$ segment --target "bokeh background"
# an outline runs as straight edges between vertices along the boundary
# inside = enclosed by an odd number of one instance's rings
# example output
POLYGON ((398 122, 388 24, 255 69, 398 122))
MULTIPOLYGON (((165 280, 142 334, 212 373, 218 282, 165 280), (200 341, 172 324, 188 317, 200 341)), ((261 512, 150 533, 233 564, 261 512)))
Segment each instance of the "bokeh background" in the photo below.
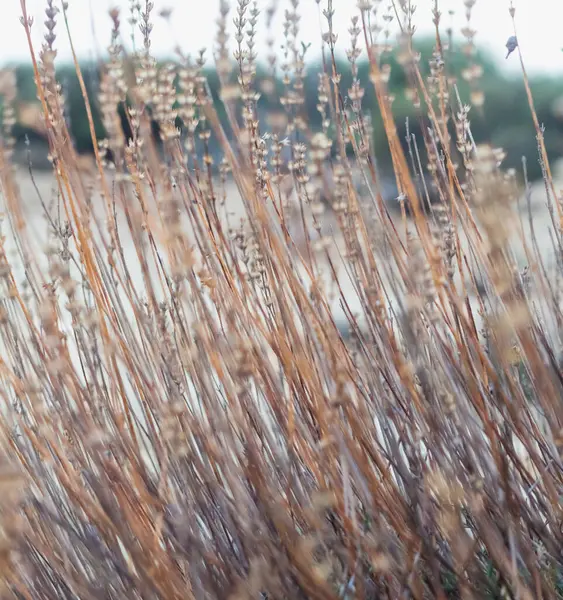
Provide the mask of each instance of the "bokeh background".
MULTIPOLYGON (((521 170, 523 156, 527 158, 530 178, 537 179, 542 175, 537 157, 535 133, 526 102, 522 102, 524 91, 520 62, 516 53, 506 60, 505 40, 513 33, 508 0, 441 0, 438 4, 442 16, 440 28, 445 40, 451 34, 452 43, 448 53, 451 72, 457 79, 463 102, 471 102, 470 86, 464 77, 469 66, 477 64, 482 71, 478 86, 484 95, 484 108, 474 106, 470 114, 472 129, 476 142, 489 142, 507 151, 506 166, 521 170), (464 51, 469 26, 477 54, 469 58, 464 51), (466 20, 466 5, 473 4, 470 24, 466 20)), ((563 41, 559 25, 563 20, 563 5, 551 0, 514 0, 518 37, 530 78, 539 119, 544 126, 547 149, 553 161, 563 156, 563 41)), ((154 14, 161 14, 154 21, 152 48, 161 61, 173 59, 175 47, 194 55, 202 48, 206 49, 208 75, 212 91, 216 94, 217 86, 213 57, 220 0, 154 0, 154 14)), ((15 66, 18 84, 18 115, 16 161, 25 162, 32 147, 35 168, 48 167, 45 144, 33 112, 37 102, 26 37, 19 21, 21 14, 20 0, 3 0, 0 24, 0 66, 15 66)), ((69 0, 68 14, 74 48, 87 76, 88 87, 95 108, 99 65, 104 60, 110 33, 109 9, 116 6, 121 9, 124 33, 132 30, 127 21, 131 0, 69 0)), ((58 27, 58 75, 64 90, 73 137, 79 152, 87 154, 92 148, 83 104, 71 60, 71 46, 63 27, 58 27)), ((307 118, 314 125, 319 119, 316 101, 321 52, 319 31, 327 26, 320 13, 327 1, 300 0, 301 40, 312 45, 307 49, 307 118)), ((260 28, 258 52, 265 69, 268 36, 274 39, 274 51, 282 58, 284 11, 291 6, 289 0, 257 0, 263 19, 273 6, 276 10, 271 29, 260 28)), ((415 116, 404 76, 393 51, 384 59, 392 65, 389 85, 395 97, 394 111, 399 129, 405 134, 407 117, 415 116)), ((418 0, 415 18, 417 46, 422 55, 422 65, 427 67, 434 43, 432 10, 436 0, 418 0)), ((345 54, 349 39, 350 18, 357 13, 355 0, 333 0, 334 20, 344 81, 350 76, 345 54)), ((368 83, 364 105, 373 115, 375 148, 383 173, 389 165, 385 141, 378 117, 371 87, 368 83)), ((34 43, 37 50, 41 46, 45 1, 27 0, 27 11, 34 19, 34 43)), ((265 114, 276 110, 265 93, 260 102, 260 110, 265 114)), ((396 21, 389 24, 390 44, 394 43, 398 30, 396 21)), ((359 74, 367 84, 367 66, 362 62, 359 74)), ((413 133, 421 135, 415 118, 410 121, 413 133)), ((384 13, 391 5, 383 0, 380 10, 384 13)), ((131 39, 123 39, 124 46, 132 49, 131 39)))

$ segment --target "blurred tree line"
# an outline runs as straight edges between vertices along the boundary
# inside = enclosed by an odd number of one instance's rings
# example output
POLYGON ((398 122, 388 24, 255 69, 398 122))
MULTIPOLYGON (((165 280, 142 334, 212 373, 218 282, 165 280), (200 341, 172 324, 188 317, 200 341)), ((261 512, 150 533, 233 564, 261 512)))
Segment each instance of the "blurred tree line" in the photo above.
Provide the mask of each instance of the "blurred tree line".
MULTIPOLYGON (((473 59, 484 70, 478 85, 485 95, 485 105, 480 109, 472 108, 469 116, 472 130, 476 143, 489 142, 498 147, 503 147, 507 153, 506 166, 521 169, 523 155, 527 159, 530 178, 541 177, 541 168, 537 158, 537 141, 521 77, 507 75, 499 69, 493 57, 480 51, 473 59)), ((531 84, 539 120, 545 128, 545 138, 547 149, 552 159, 563 156, 563 81, 555 77, 532 77, 531 84)), ((92 147, 85 109, 76 75, 72 66, 60 64, 57 72, 67 100, 66 110, 75 144, 80 153, 90 152, 92 147)), ((411 101, 408 97, 406 76, 394 53, 389 53, 384 60, 391 65, 389 91, 395 96, 393 110, 400 137, 405 140, 407 118, 410 132, 416 135, 422 147, 421 124, 411 101)), ((383 170, 388 164, 387 144, 372 85, 369 80, 369 65, 362 61, 359 65, 359 77, 365 89, 364 110, 371 112, 374 131, 374 145, 377 158, 383 170)), ((306 111, 309 122, 313 128, 320 126, 320 116, 317 110, 317 90, 321 65, 309 65, 305 79, 306 111)), ((36 93, 31 65, 16 65, 19 102, 25 103, 36 102, 36 93)), ((469 86, 460 75, 468 65, 466 57, 458 51, 448 54, 448 70, 456 79, 462 102, 469 103, 469 86)), ((97 131, 103 136, 103 131, 96 106, 96 97, 99 78, 98 65, 92 63, 83 65, 83 73, 93 104, 97 131)), ((434 40, 420 41, 417 48, 421 54, 421 71, 428 76, 434 40)), ((352 79, 349 64, 343 60, 338 66, 342 75, 341 86, 343 92, 349 89, 352 79)), ((218 104, 219 81, 216 72, 211 67, 206 73, 211 91, 218 104)), ((18 123, 14 132, 20 143, 26 136, 37 139, 37 134, 18 123)), ((264 95, 258 103, 263 114, 273 107, 264 95)), ((213 154, 220 157, 220 148, 212 147, 213 154)))

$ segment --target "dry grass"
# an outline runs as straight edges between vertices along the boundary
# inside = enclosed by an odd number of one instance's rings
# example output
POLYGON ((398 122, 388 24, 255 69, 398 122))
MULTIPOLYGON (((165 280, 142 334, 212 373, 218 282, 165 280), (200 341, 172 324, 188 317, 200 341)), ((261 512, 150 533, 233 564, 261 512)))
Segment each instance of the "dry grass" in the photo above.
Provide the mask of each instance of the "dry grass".
MULTIPOLYGON (((149 52, 153 9, 148 0, 133 16, 141 31, 141 51, 128 56, 122 48, 120 14, 112 10, 113 32, 99 100, 108 139, 95 141, 95 168, 85 168, 70 143, 55 73, 55 35, 66 21, 48 0, 45 45, 37 55, 30 45, 53 163, 53 196, 35 189, 50 237, 46 250, 26 214, 15 168, 10 165, 13 85, 3 82, 5 103, 0 172, 6 215, 0 264, 4 467, 0 467, 2 598, 208 598, 374 598, 558 598, 563 592, 561 503, 563 430, 560 287, 561 211, 522 61, 552 215, 555 269, 544 265, 533 224, 520 216, 516 175, 502 171, 502 151, 473 146, 467 107, 460 102, 449 74, 436 6, 436 48, 430 82, 422 79, 412 47, 411 1, 400 0, 389 14, 379 1, 360 1, 347 45, 353 70, 362 51, 371 63, 371 82, 356 81, 350 91, 338 88, 331 0, 323 17, 325 74, 318 83, 324 131, 312 132, 302 118, 304 57, 296 0, 286 14, 286 61, 269 65, 285 75, 284 112, 271 121, 268 133, 256 118, 255 35, 264 24, 248 0, 235 6, 235 62, 229 48, 230 12, 223 1, 215 52, 233 138, 224 133, 202 76, 203 57, 158 67, 149 52), (401 22, 403 66, 429 131, 423 140, 410 139, 406 154, 395 132, 385 62, 391 15, 401 22), (362 107, 363 85, 374 85, 394 164, 404 216, 393 220, 381 199, 369 119, 362 107), (419 179, 424 170, 432 175, 439 202, 425 215, 419 179), (127 98, 133 139, 125 139, 116 110, 127 98), (225 161, 213 166, 206 149, 210 135, 221 141, 225 161), (349 318, 350 339, 344 340, 333 317, 335 302, 349 318), (236 183, 242 215, 230 216, 229 179, 236 183), (512 247, 515 238, 527 267, 519 272, 512 247), (162 153, 150 134, 151 119, 158 123, 162 153), (362 193, 352 183, 352 170, 360 169, 362 193), (360 315, 348 309, 350 295, 356 297, 360 315), (329 199, 328 220, 321 192, 329 199)), ((472 103, 482 105, 477 68, 471 68, 472 103)), ((24 28, 31 41, 25 0, 21 0, 24 28)), ((468 0, 468 48, 473 3, 468 0)))

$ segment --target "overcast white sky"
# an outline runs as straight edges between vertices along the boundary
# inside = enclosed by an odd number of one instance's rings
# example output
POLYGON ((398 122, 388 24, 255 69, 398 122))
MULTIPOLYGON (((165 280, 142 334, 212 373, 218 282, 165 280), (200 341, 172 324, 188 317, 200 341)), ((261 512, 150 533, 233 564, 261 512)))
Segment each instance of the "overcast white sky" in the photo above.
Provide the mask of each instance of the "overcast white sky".
MULTIPOLYGON (((520 44, 529 71, 544 71, 555 75, 563 71, 563 28, 563 2, 559 0, 514 0, 520 44)), ((154 0, 155 12, 167 7, 173 8, 172 30, 164 21, 155 16, 153 36, 153 48, 158 55, 167 55, 177 42, 185 52, 194 52, 203 47, 212 48, 216 29, 215 20, 218 14, 219 0, 154 0)), ((128 0, 69 0, 69 13, 74 43, 79 55, 85 58, 95 56, 96 47, 101 53, 107 44, 110 27, 107 11, 112 5, 123 8, 124 32, 127 27, 126 23, 128 0)), ((512 32, 508 10, 509 0, 478 0, 474 9, 473 25, 478 31, 476 41, 489 47, 501 63, 511 70, 517 68, 517 60, 504 61, 506 40, 512 32)), ((23 28, 19 22, 21 11, 20 0, 0 0, 2 11, 0 22, 0 64, 19 59, 25 60, 29 57, 23 28)), ((313 41, 313 49, 319 49, 317 6, 315 0, 300 0, 304 41, 313 41)), ((333 0, 340 48, 344 48, 348 40, 348 28, 351 16, 357 13, 356 0, 333 0)), ((457 33, 464 24, 464 11, 463 0, 438 0, 444 16, 443 28, 447 27, 449 9, 455 9, 454 25, 457 33)), ((432 25, 430 10, 435 0, 413 0, 417 6, 416 21, 419 34, 431 31, 432 25)), ((45 0, 26 0, 29 14, 35 16, 34 39, 39 49, 43 28, 45 0)), ((69 58, 69 45, 66 36, 61 26, 59 33, 58 45, 61 58, 69 58)), ((279 17, 289 4, 288 0, 277 0, 279 17)), ((264 12, 273 0, 258 0, 258 7, 264 12)), ((281 43, 281 19, 277 20, 276 34, 281 43)), ((326 7, 326 0, 321 0, 321 7, 326 7)))

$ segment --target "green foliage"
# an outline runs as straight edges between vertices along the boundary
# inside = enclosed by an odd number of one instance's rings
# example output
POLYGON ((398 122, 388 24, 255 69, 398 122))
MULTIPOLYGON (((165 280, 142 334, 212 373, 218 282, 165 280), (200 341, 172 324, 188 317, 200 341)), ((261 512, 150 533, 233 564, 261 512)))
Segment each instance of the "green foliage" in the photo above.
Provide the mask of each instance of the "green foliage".
MULTIPOLYGON (((483 76, 480 83, 486 97, 484 110, 471 110, 470 117, 472 130, 476 143, 488 142, 507 151, 506 166, 520 169, 523 155, 527 159, 530 178, 538 178, 542 173, 537 157, 537 141, 527 102, 523 101, 525 89, 521 78, 504 76, 489 54, 480 52, 475 61, 483 67, 483 76)), ((531 81, 538 118, 546 130, 545 139, 547 149, 553 159, 563 155, 563 120, 553 112, 553 102, 563 95, 563 83, 557 78, 535 77, 531 81)), ((382 59, 391 65, 389 92, 395 96, 393 108, 400 139, 405 140, 407 118, 410 132, 421 141, 423 122, 406 94, 407 80, 403 68, 399 65, 396 54, 390 53, 382 59)), ((60 65, 58 75, 67 99, 67 114, 76 146, 80 152, 91 150, 92 146, 85 108, 76 74, 72 65, 60 65)), ((365 87, 364 107, 372 114, 373 120, 375 154, 383 171, 391 168, 389 151, 373 88, 369 81, 369 65, 365 61, 359 64, 359 77, 365 87)), ((317 88, 322 65, 316 64, 309 67, 305 79, 305 111, 312 128, 320 128, 320 116, 317 110, 317 88)), ((468 60, 454 48, 446 57, 449 72, 456 77, 462 102, 469 102, 469 88, 461 76, 468 60)), ((31 102, 37 99, 32 68, 28 65, 19 65, 16 69, 20 102, 31 102)), ((98 80, 98 70, 96 64, 88 63, 82 66, 86 83, 94 111, 94 118, 97 134, 103 131, 96 106, 96 88, 98 80)), ((216 72, 211 68, 205 71, 219 115, 226 126, 226 116, 219 100, 219 82, 216 72)), ((431 39, 419 42, 417 49, 421 55, 421 70, 424 76, 429 74, 429 63, 435 42, 431 39)), ((340 61, 337 65, 342 77, 342 90, 348 90, 353 79, 347 61, 340 61)), ((265 95, 258 104, 265 112, 273 107, 265 95)), ((17 127, 16 136, 21 137, 29 132, 17 127)), ((212 144, 212 153, 217 154, 220 150, 212 144)), ((281 88, 282 84, 279 80, 276 85, 281 88)))
MULTIPOLYGON (((76 72, 72 64, 63 64, 57 68, 58 80, 62 87, 66 102, 65 109, 74 143, 78 152, 85 152, 92 149, 92 144, 85 106, 76 72)), ((33 67, 27 64, 16 66, 15 70, 18 89, 18 101, 22 103, 29 103, 37 101, 37 95, 34 78, 33 67)), ((96 96, 98 73, 96 65, 92 63, 85 63, 81 67, 89 98, 92 106, 95 126, 97 135, 102 135, 103 129, 97 108, 96 96)), ((35 135, 20 125, 16 125, 14 133, 17 139, 27 135, 35 135)))

